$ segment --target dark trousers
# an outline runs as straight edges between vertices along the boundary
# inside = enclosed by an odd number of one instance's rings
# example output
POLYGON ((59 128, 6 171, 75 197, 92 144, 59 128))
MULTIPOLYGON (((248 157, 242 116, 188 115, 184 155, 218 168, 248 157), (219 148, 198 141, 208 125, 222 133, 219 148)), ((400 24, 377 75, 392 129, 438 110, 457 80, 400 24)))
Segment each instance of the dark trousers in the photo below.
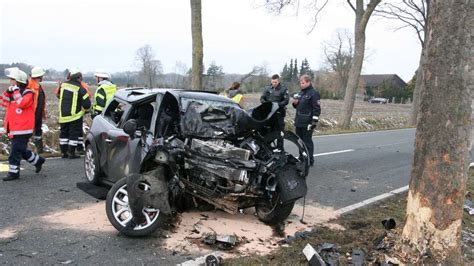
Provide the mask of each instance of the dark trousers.
POLYGON ((11 141, 11 149, 9 159, 9 171, 8 176, 19 176, 20 172, 20 163, 22 159, 26 160, 30 163, 35 166, 40 158, 39 156, 28 149, 28 142, 31 135, 27 136, 15 136, 11 141))
MULTIPOLYGON (((276 115, 274 117, 272 123, 272 131, 276 131, 277 130, 281 132, 285 130, 285 122, 284 117, 285 119, 285 113, 281 113, 279 110, 276 115)), ((282 136, 280 134, 280 136, 277 140, 277 148, 281 150, 282 152, 284 149, 284 140, 282 136)))
POLYGON ((80 119, 66 123, 61 123, 60 126, 60 135, 59 139, 61 147, 65 147, 70 146, 76 147, 78 144, 79 137, 83 138, 82 137, 82 118, 80 119))
POLYGON ((314 146, 312 138, 312 131, 307 130, 307 128, 305 127, 296 127, 295 131, 299 138, 303 139, 302 140, 305 144, 307 148, 309 154, 308 155, 310 160, 310 164, 314 162, 314 146))
POLYGON ((41 113, 36 113, 35 116, 35 126, 33 138, 36 139, 41 139, 42 137, 42 132, 43 134, 42 127, 42 117, 41 113))

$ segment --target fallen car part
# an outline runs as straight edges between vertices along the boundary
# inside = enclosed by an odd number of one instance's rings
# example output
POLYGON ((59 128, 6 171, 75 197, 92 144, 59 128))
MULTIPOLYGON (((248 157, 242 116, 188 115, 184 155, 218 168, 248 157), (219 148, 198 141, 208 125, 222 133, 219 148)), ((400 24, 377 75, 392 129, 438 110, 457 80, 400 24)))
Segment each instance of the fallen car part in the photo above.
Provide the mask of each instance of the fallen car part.
POLYGON ((325 266, 326 264, 325 262, 314 248, 309 244, 307 244, 303 250, 303 254, 304 254, 310 266, 325 266))
POLYGON ((214 245, 218 247, 219 249, 223 249, 225 250, 233 248, 237 243, 237 237, 234 235, 218 235, 214 232, 210 233, 207 233, 203 234, 202 238, 202 242, 208 245, 214 245))
POLYGON ((181 266, 200 266, 204 265, 209 266, 217 266, 221 265, 222 261, 222 257, 223 253, 218 251, 205 255, 191 260, 189 260, 184 262, 176 265, 181 266), (212 264, 215 263, 215 259, 217 259, 218 263, 216 264, 212 264))

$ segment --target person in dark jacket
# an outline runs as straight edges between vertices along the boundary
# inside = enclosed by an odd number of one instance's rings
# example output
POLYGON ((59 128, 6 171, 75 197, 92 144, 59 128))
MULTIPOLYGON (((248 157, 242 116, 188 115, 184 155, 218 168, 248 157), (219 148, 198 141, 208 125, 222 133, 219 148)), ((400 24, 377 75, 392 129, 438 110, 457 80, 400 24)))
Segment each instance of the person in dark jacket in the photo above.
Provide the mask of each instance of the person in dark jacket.
MULTIPOLYGON (((276 114, 276 118, 275 125, 273 130, 277 130, 282 131, 285 129, 285 120, 284 120, 286 113, 286 106, 289 102, 289 96, 287 87, 283 84, 280 83, 280 78, 278 74, 274 74, 271 79, 271 84, 265 87, 260 99, 261 103, 269 102, 278 103, 279 108, 276 114)), ((284 150, 283 143, 283 139, 281 136, 277 141, 277 148, 280 152, 284 150)))
POLYGON ((295 125, 295 129, 296 133, 303 141, 308 149, 310 161, 310 165, 313 166, 314 164, 314 146, 312 138, 312 133, 316 126, 318 122, 321 111, 320 102, 320 95, 318 91, 314 89, 311 83, 311 79, 309 75, 302 75, 300 78, 300 84, 301 90, 297 98, 293 101, 292 105, 296 108, 295 125))

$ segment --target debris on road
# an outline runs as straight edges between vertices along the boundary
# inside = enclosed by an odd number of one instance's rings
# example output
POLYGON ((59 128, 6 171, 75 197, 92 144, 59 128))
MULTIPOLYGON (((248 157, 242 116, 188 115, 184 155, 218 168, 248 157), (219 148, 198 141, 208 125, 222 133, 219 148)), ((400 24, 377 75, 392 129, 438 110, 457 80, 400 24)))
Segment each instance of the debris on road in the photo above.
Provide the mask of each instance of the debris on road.
POLYGON ((392 218, 388 218, 390 219, 386 219, 381 222, 385 229, 387 230, 391 230, 395 228, 396 227, 396 223, 394 219, 392 218))
POLYGON ((302 251, 306 258, 310 266, 325 266, 326 264, 325 262, 314 248, 309 244, 307 244, 303 250, 304 251, 302 251))
POLYGON ((220 252, 214 252, 200 257, 198 257, 198 258, 186 261, 180 264, 177 265, 180 266, 199 266, 203 265, 210 266, 218 266, 222 264, 222 255, 224 255, 220 252))
POLYGON ((214 232, 212 233, 207 233, 203 234, 202 238, 202 242, 208 245, 214 245, 218 248, 223 250, 227 250, 231 249, 238 243, 236 235, 218 235, 214 232))
POLYGON ((357 188, 355 187, 353 187, 349 190, 352 192, 356 192, 357 190, 357 188))
POLYGON ((474 211, 473 202, 467 199, 465 199, 464 206, 464 210, 470 215, 474 215, 474 211))
POLYGON ((352 264, 355 266, 361 266, 365 265, 365 252, 360 249, 354 249, 351 256, 352 258, 352 264))

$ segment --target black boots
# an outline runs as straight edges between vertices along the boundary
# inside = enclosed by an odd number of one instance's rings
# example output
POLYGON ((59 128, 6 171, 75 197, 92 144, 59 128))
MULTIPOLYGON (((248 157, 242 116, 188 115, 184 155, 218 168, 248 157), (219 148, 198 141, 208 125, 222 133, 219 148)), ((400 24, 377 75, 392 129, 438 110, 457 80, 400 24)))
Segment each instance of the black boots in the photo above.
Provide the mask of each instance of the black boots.
POLYGON ((1 180, 6 181, 10 181, 14 180, 19 179, 19 175, 11 175, 9 174, 1 180))
POLYGON ((68 145, 60 145, 61 152, 62 154, 61 158, 68 158, 68 145))
POLYGON ((39 157, 39 158, 35 166, 35 173, 39 173, 41 171, 42 167, 43 163, 44 165, 45 159, 43 157, 39 157))
POLYGON ((73 159, 80 158, 80 157, 78 154, 77 156, 75 152, 76 150, 76 146, 69 145, 68 153, 68 157, 69 159, 73 159))

